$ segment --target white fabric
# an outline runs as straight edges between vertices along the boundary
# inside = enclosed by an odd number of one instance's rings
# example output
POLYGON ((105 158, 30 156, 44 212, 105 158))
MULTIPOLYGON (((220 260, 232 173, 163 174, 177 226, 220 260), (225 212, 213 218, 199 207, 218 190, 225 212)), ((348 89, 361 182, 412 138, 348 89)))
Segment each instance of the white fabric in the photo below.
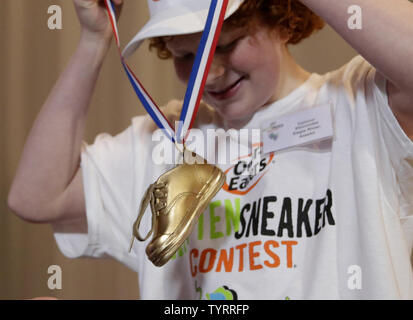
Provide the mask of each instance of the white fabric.
MULTIPOLYGON (((94 144, 86 148, 82 155, 82 168, 87 209, 88 235, 56 233, 55 237, 62 252, 69 257, 90 256, 95 257, 112 256, 138 273, 142 299, 206 299, 210 298, 269 299, 413 299, 413 284, 411 258, 413 239, 413 144, 400 127, 388 105, 384 79, 359 55, 341 69, 322 76, 315 74, 304 84, 288 96, 257 112, 245 128, 258 128, 264 120, 333 101, 335 137, 331 143, 326 142, 277 154, 269 161, 270 155, 265 155, 266 168, 243 191, 259 181, 246 195, 240 195, 221 190, 208 207, 186 246, 177 257, 162 268, 155 268, 145 255, 146 244, 135 241, 131 255, 127 251, 140 200, 147 187, 157 179, 169 166, 152 165, 152 150, 151 133, 156 129, 147 116, 133 118, 131 127, 118 136, 100 135, 94 144), (300 212, 308 208, 308 217, 300 212), (236 234, 234 229, 238 221, 239 228, 236 234), (238 211, 240 218, 234 219, 238 211)), ((204 106, 199 115, 198 127, 203 130, 217 127, 213 110, 204 106)), ((151 221, 150 212, 143 219, 142 234, 149 230, 151 221)), ((233 175, 228 173, 227 184, 233 175)))

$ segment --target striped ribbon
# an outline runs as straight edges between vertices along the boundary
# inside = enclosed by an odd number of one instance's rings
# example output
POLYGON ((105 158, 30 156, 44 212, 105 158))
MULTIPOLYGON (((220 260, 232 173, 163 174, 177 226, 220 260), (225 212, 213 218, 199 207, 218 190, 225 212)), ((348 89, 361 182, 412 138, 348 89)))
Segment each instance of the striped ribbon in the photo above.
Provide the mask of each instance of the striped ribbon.
POLYGON ((211 4, 208 15, 206 24, 195 59, 184 100, 179 124, 176 133, 173 127, 157 105, 150 96, 125 61, 120 48, 120 41, 114 7, 110 0, 105 0, 106 5, 116 41, 122 64, 132 85, 138 97, 146 110, 159 128, 161 128, 168 138, 174 143, 179 143, 184 144, 195 119, 202 96, 207 78, 224 20, 227 6, 229 0, 211 0, 211 4))

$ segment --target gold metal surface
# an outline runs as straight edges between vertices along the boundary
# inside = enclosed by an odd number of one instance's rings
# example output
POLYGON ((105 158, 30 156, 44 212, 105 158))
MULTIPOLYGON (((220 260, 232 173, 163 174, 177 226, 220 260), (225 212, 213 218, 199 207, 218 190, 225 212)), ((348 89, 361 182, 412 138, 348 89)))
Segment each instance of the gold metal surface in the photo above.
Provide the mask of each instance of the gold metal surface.
POLYGON ((199 217, 212 199, 222 187, 225 181, 225 175, 223 171, 216 166, 208 164, 205 159, 186 149, 183 154, 184 158, 184 162, 164 174, 153 184, 149 186, 142 200, 137 220, 133 226, 133 235, 129 251, 131 250, 135 236, 140 241, 145 241, 153 234, 153 238, 146 248, 146 253, 148 257, 154 265, 160 267, 167 263, 191 233, 199 217), (140 222, 149 203, 152 211, 152 227, 150 232, 144 237, 140 235, 139 230, 140 222))

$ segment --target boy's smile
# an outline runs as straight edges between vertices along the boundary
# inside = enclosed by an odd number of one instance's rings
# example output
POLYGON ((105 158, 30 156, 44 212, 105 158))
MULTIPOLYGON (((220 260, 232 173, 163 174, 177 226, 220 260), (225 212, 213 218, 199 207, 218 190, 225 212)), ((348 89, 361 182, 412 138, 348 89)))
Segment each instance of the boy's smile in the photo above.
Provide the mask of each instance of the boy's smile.
POLYGON ((222 89, 216 88, 218 89, 211 89, 205 92, 212 96, 215 100, 220 100, 224 101, 232 97, 237 93, 239 89, 242 84, 242 81, 246 78, 244 77, 240 77, 236 82, 222 89))
MULTIPOLYGON (((240 128, 250 120, 256 111, 288 94, 308 78, 309 74, 300 68, 289 54, 285 44, 288 39, 282 39, 278 33, 271 32, 261 26, 249 32, 246 28, 241 28, 228 30, 224 28, 221 35, 206 83, 203 100, 214 108, 226 123, 226 127, 240 128)), ((168 50, 172 53, 177 74, 180 80, 187 83, 189 79, 195 56, 202 34, 198 33, 174 37, 166 42, 168 50)))

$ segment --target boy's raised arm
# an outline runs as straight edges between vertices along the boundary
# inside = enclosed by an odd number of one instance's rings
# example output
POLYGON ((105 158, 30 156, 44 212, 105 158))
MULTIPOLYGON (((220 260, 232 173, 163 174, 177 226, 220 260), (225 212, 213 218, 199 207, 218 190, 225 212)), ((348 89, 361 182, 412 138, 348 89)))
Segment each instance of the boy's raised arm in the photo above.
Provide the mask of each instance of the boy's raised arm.
MULTIPOLYGON (((88 109, 101 67, 110 45, 111 39, 111 29, 106 15, 105 8, 100 5, 97 0, 73 0, 82 26, 82 32, 79 44, 69 63, 52 90, 36 119, 27 139, 16 174, 11 187, 8 198, 8 206, 20 217, 31 222, 46 223, 52 223, 82 217, 85 213, 85 209, 81 179, 80 164, 81 147, 88 109)), ((119 11, 122 1, 117 0, 119 11)))
POLYGON ((413 3, 407 0, 299 0, 311 9, 333 27, 340 35, 381 73, 389 80, 388 87, 390 105, 406 133, 413 139, 413 59, 413 19, 413 3), (353 13, 352 8, 359 8, 361 12, 361 29, 353 29, 349 27, 348 22, 353 13))

